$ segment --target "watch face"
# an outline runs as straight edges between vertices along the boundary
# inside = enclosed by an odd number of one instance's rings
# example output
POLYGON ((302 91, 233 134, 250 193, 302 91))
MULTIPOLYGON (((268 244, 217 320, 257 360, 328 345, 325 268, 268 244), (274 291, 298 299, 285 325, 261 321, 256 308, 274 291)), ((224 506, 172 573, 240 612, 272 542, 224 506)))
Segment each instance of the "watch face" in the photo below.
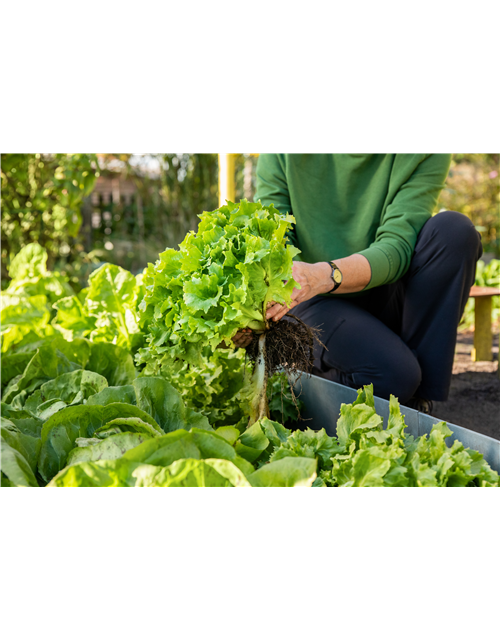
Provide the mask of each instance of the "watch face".
POLYGON ((340 271, 341 270, 335 269, 334 272, 333 277, 336 284, 340 284, 342 281, 342 275, 340 271))

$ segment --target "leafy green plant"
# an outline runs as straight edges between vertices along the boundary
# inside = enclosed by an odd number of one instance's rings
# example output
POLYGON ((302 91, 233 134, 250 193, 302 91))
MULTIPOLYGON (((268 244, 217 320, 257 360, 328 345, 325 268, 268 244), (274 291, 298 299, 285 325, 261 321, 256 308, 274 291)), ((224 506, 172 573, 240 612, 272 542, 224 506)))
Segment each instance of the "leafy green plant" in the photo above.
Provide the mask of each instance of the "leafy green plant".
POLYGON ((150 465, 121 458, 117 460, 82 463, 68 468, 59 474, 51 481, 50 486, 96 486, 100 487, 119 486, 152 487, 247 487, 251 486, 245 476, 234 464, 229 461, 217 459, 180 459, 165 467, 150 465))
MULTIPOLYGON (((264 411, 248 422, 248 407, 256 388, 245 384, 256 377, 243 352, 212 348, 223 338, 227 343, 242 321, 248 326, 263 326, 269 271, 276 281, 288 277, 275 265, 290 255, 284 242, 277 243, 274 273, 272 243, 250 233, 252 214, 243 206, 242 239, 235 224, 228 224, 229 238, 241 254, 231 268, 224 262, 237 251, 218 236, 224 257, 220 265, 210 243, 195 255, 200 271, 189 278, 166 262, 147 285, 116 266, 106 265, 95 273, 87 289, 78 296, 60 298, 68 282, 46 270, 46 255, 39 245, 28 246, 10 263, 13 279, 4 300, 18 299, 4 307, 15 318, 14 308, 40 301, 43 312, 38 319, 20 315, 20 334, 6 346, 1 362, 2 384, 1 423, 1 486, 201 486, 265 487, 271 486, 498 486, 500 480, 481 455, 456 441, 449 448, 445 440, 452 435, 445 423, 435 425, 429 436, 408 437, 397 400, 391 396, 388 426, 382 429, 382 418, 375 413, 372 385, 359 390, 356 402, 342 406, 335 437, 309 429, 292 431, 280 422, 295 421, 300 407, 289 393, 279 393, 287 383, 285 372, 261 378, 261 392, 268 395, 271 420, 264 411), (191 285, 215 274, 217 278, 216 304, 194 309, 202 295, 194 296, 191 285), (132 351, 151 326, 153 337, 164 331, 163 342, 148 344, 142 373, 134 366, 132 351), (137 307, 144 293, 159 296, 151 315, 144 314, 142 331, 137 327, 137 307), (234 296, 237 304, 227 319, 217 307, 223 296, 234 296), (173 345, 187 353, 187 358, 167 352, 173 345), (182 343, 184 325, 193 340, 182 343), (56 306, 58 323, 49 324, 56 306), (169 290, 171 307, 162 305, 169 290), (236 283, 246 295, 235 296, 236 283), (59 326, 70 340, 66 340, 55 327, 59 326), (172 313, 168 327, 164 316, 172 313), (73 304, 81 311, 72 315, 73 304)), ((273 211, 267 210, 257 224, 260 232, 268 224, 281 226, 273 211)), ((496 281, 495 265, 481 272, 485 285, 496 281)), ((194 266, 192 253, 181 257, 194 266)), ((228 217, 240 211, 235 204, 228 217)), ((209 224, 205 231, 219 233, 209 224)), ((7 333, 16 323, 5 326, 7 333)))
POLYGON ((358 391, 358 398, 351 405, 342 405, 340 418, 337 425, 338 449, 332 459, 332 469, 321 471, 318 482, 331 486, 498 486, 499 476, 488 465, 481 454, 466 448, 457 440, 448 448, 444 440, 453 434, 443 421, 434 425, 429 436, 424 435, 416 439, 404 433, 405 425, 398 402, 393 395, 390 399, 390 412, 387 428, 383 430, 381 417, 376 414, 374 406, 373 385, 368 385, 358 391))
POLYGON ((54 304, 57 314, 54 320, 54 325, 68 341, 78 337, 87 337, 95 342, 107 342, 121 346, 135 352, 142 343, 143 337, 138 324, 138 306, 144 294, 142 283, 142 275, 136 276, 116 265, 104 264, 90 275, 88 288, 81 291, 79 295, 60 299, 54 304))
POLYGON ((245 415, 244 399, 241 393, 246 380, 250 378, 252 368, 250 364, 245 362, 244 350, 212 349, 208 347, 201 352, 201 364, 197 366, 181 360, 176 361, 169 367, 162 368, 161 374, 167 380, 180 392, 187 405, 207 416, 211 425, 216 427, 238 423, 245 415))
MULTIPOLYGON (((444 422, 436 424, 429 435, 415 439, 404 432, 405 424, 396 399, 391 397, 388 426, 383 430, 381 417, 375 413, 372 385, 359 390, 357 401, 342 406, 336 437, 329 437, 324 430, 292 431, 265 417, 248 427, 223 426, 214 431, 204 416, 187 407, 178 392, 161 377, 138 377, 126 385, 110 387, 100 375, 77 368, 73 372, 60 374, 31 392, 22 405, 2 403, 1 433, 2 439, 2 486, 124 486, 498 486, 499 478, 479 453, 465 448, 456 440, 450 448, 444 440, 452 434, 444 422), (54 411, 42 417, 42 404, 54 411)), ((82 340, 72 357, 88 366, 92 359, 83 348, 88 341, 82 340)))
MULTIPOLYGON (((209 346, 202 351, 202 363, 199 367, 180 360, 169 367, 162 369, 162 374, 181 394, 187 405, 207 416, 211 425, 217 427, 248 421, 248 408, 245 387, 252 377, 252 364, 247 358, 244 350, 216 349, 212 351, 209 346)), ((287 377, 284 372, 278 372, 269 377, 267 388, 267 394, 270 417, 277 422, 285 423, 298 420, 304 403, 298 399, 293 397, 287 377)))
MULTIPOLYGON (((104 264, 90 275, 88 286, 77 295, 66 295, 73 292, 64 276, 46 270, 47 254, 36 242, 23 248, 9 266, 13 278, 8 289, 0 295, 4 306, 2 331, 5 356, 2 361, 2 383, 4 387, 16 375, 22 373, 30 358, 29 345, 36 349, 42 339, 60 335, 69 341, 87 338, 95 343, 102 342, 120 346, 134 354, 144 341, 144 334, 139 327, 138 307, 144 295, 143 275, 135 276, 116 265, 104 264), (12 346, 19 352, 13 353, 12 346)), ((246 358, 243 350, 213 349, 208 345, 201 353, 200 367, 178 360, 170 367, 163 370, 163 375, 182 395, 187 404, 208 417, 211 424, 218 426, 234 424, 240 421, 245 414, 246 399, 241 393, 246 381, 250 380, 252 367, 246 358)), ((275 374, 268 382, 268 394, 271 416, 281 420, 296 419, 299 405, 295 406, 284 374, 275 374)))
MULTIPOLYGON (((47 382, 74 371, 84 369, 94 372, 105 378, 111 386, 128 385, 137 375, 130 352, 114 345, 105 343, 93 343, 84 339, 77 339, 69 343, 60 336, 56 335, 37 342, 30 343, 24 347, 23 352, 5 356, 2 360, 2 402, 13 405, 17 409, 23 408, 29 396, 47 382), (8 361, 14 357, 14 364, 8 361)), ((70 386, 88 383, 78 379, 64 378, 64 383, 70 386)), ((61 393, 68 393, 60 382, 61 393)), ((50 399, 49 397, 41 396, 41 402, 50 399)), ((84 391, 81 399, 86 399, 84 391)))
POLYGON ((258 203, 249 203, 244 200, 239 204, 230 203, 213 212, 203 212, 197 234, 190 232, 180 246, 180 250, 166 249, 154 266, 150 264, 144 274, 145 295, 140 307, 142 324, 148 328, 147 346, 140 351, 139 362, 146 363, 147 373, 157 371, 179 358, 191 364, 200 364, 203 346, 210 345, 214 350, 225 340, 229 341, 240 328, 249 327, 257 331, 264 331, 266 327, 265 311, 266 303, 274 300, 285 303, 289 301, 295 282, 291 278, 292 258, 299 250, 285 244, 285 234, 294 220, 292 216, 283 216, 273 207, 264 207, 258 203))
POLYGON ((0 294, 1 308, 1 351, 4 353, 14 346, 55 334, 50 322, 53 314, 53 304, 62 297, 74 294, 73 290, 69 284, 67 278, 56 272, 48 272, 47 267, 47 251, 37 243, 31 243, 22 248, 13 259, 9 267, 9 274, 11 281, 7 289, 0 294))
MULTIPOLYGON (((292 279, 292 260, 299 250, 287 244, 285 235, 294 221, 293 216, 280 214, 273 206, 267 207, 243 200, 238 204, 230 203, 214 211, 202 213, 197 235, 190 232, 181 244, 179 252, 168 248, 154 265, 149 265, 144 274, 145 295, 140 305, 142 326, 146 329, 146 346, 138 351, 137 362, 144 367, 145 375, 161 375, 179 360, 194 366, 203 366, 203 349, 208 346, 213 350, 223 343, 229 343, 238 330, 249 327, 259 335, 254 369, 247 395, 250 411, 250 422, 254 422, 268 413, 266 393, 269 369, 267 365, 266 336, 268 325, 265 316, 267 304, 273 301, 285 304, 290 302, 292 290, 297 283, 292 279)), ((284 364, 293 360, 292 354, 280 354, 284 364)), ((293 333, 288 338, 293 350, 293 333)))

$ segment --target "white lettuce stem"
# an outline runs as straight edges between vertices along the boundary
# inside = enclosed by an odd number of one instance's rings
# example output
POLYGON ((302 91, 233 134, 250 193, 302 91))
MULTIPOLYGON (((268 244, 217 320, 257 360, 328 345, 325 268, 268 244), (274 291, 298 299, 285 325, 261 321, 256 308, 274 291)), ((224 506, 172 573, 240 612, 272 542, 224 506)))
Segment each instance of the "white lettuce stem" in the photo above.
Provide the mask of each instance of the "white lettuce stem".
POLYGON ((260 419, 268 416, 267 391, 267 383, 268 377, 267 373, 265 341, 266 333, 262 333, 259 338, 257 359, 256 360, 250 384, 252 389, 251 406, 249 425, 253 424, 260 419))

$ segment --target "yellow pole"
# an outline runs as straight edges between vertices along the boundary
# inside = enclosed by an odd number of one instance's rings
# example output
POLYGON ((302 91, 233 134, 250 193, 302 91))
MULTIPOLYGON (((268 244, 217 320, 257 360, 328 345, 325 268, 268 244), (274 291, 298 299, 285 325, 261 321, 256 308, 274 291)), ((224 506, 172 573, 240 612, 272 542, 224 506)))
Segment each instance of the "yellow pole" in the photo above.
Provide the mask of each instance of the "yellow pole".
POLYGON ((471 355, 473 361, 492 361, 492 342, 491 319, 491 311, 492 305, 490 296, 475 297, 475 315, 474 346, 471 355))
POLYGON ((227 200, 234 202, 235 198, 235 154, 218 154, 219 162, 219 206, 225 205, 227 200))

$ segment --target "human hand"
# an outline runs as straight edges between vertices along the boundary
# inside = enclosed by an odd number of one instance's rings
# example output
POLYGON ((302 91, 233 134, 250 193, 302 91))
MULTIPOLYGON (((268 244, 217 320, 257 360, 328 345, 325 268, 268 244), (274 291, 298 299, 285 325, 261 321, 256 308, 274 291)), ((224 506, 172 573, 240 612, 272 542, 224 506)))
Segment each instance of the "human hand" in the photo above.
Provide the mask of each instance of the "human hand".
MULTIPOLYGON (((233 336, 232 340, 236 349, 240 348, 244 348, 249 345, 253 337, 252 330, 248 328, 244 328, 239 331, 233 336)), ((226 349, 233 348, 224 341, 219 344, 217 348, 221 348, 226 349)))
POLYGON ((253 334, 252 330, 248 328, 244 328, 236 333, 232 339, 234 344, 236 348, 244 348, 248 346, 251 342, 253 338, 253 334))
POLYGON ((328 262, 308 263, 297 261, 293 263, 292 272, 293 277, 296 282, 301 285, 301 289, 293 288, 291 303, 288 307, 277 303, 269 303, 266 315, 266 319, 276 321, 280 320, 287 312, 302 302, 308 300, 317 295, 328 292, 332 289, 333 285, 331 277, 331 266, 328 262))

